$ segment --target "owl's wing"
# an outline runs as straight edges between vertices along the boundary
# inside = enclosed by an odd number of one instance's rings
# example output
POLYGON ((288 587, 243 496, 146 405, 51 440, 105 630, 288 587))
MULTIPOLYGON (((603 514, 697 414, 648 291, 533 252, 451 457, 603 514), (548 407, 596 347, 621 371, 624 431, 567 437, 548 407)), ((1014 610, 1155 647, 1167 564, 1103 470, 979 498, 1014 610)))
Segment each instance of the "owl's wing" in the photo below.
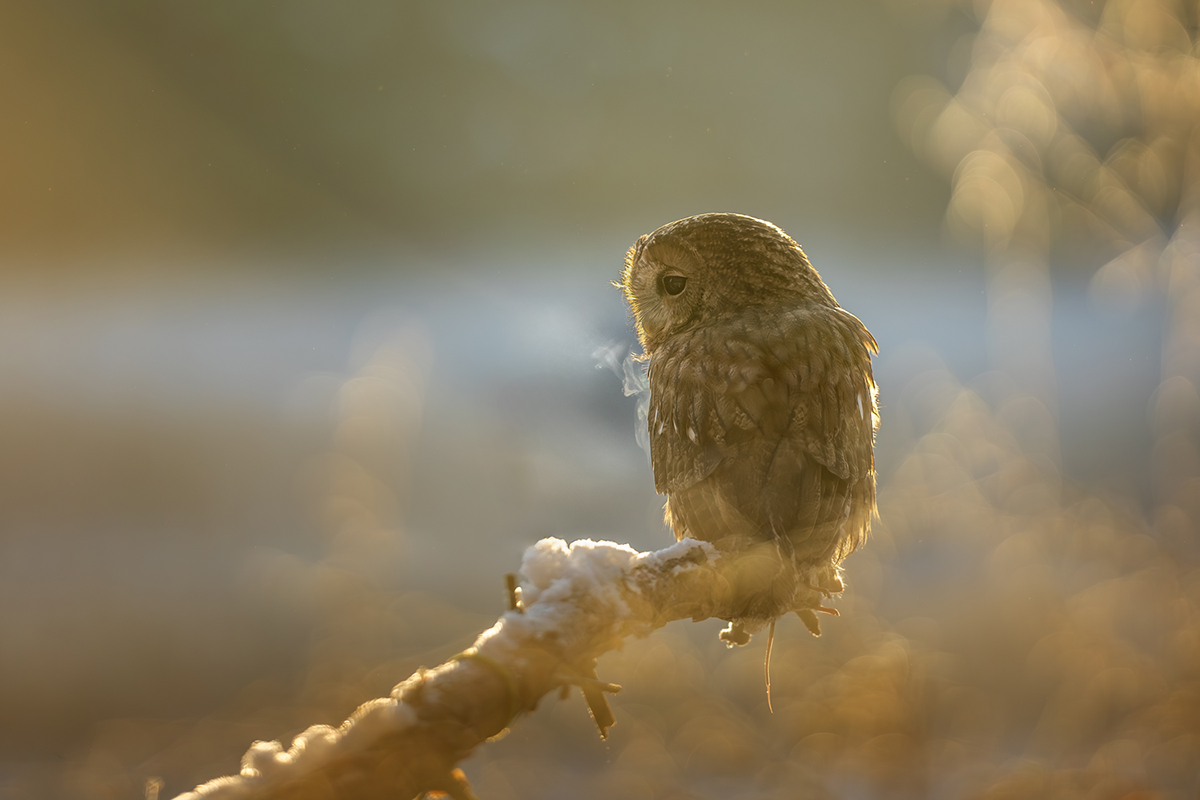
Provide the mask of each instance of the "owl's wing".
POLYGON ((781 332, 781 338, 791 344, 780 364, 788 378, 791 419, 788 437, 817 462, 841 479, 853 481, 874 471, 873 442, 878 420, 876 400, 877 388, 873 379, 870 354, 879 352, 875 340, 858 319, 842 309, 821 307, 814 314, 793 316, 781 332))
MULTIPOLYGON (((673 498, 692 489, 720 492, 722 503, 732 505, 759 527, 785 528, 777 534, 851 516, 853 495, 873 470, 873 438, 877 415, 870 357, 876 343, 861 322, 840 308, 823 306, 783 312, 744 313, 666 341, 650 362, 651 401, 648 418, 656 490, 673 498)), ((858 498, 874 507, 873 479, 869 498, 858 498)))

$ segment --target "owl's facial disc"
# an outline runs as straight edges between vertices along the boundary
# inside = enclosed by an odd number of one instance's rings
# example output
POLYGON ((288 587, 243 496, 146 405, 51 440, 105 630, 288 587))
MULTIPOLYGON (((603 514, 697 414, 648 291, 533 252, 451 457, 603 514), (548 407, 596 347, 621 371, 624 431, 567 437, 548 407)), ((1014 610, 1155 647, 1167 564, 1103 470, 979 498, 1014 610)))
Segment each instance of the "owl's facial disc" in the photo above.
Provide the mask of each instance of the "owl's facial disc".
POLYGON ((640 274, 637 315, 643 334, 643 344, 650 350, 662 339, 686 327, 694 318, 699 300, 701 265, 693 254, 669 241, 651 242, 639 256, 637 267, 640 274))
POLYGON ((646 353, 650 354, 663 339, 685 328, 693 322, 705 295, 702 277, 706 274, 703 260, 689 243, 661 234, 641 237, 628 252, 621 284, 634 315, 639 338, 646 353))

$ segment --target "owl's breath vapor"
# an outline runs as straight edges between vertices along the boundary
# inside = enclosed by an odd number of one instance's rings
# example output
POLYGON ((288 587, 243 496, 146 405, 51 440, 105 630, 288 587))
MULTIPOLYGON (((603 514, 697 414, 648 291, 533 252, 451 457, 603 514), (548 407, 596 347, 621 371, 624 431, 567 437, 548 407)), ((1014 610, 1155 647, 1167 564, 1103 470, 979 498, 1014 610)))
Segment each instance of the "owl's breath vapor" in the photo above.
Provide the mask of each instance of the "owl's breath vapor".
POLYGON ((745 644, 752 632, 794 610, 814 634, 820 633, 815 611, 834 613, 822 600, 844 589, 839 573, 842 560, 866 539, 875 507, 874 435, 879 421, 870 355, 878 351, 874 338, 858 319, 841 308, 797 243, 772 223, 738 214, 714 213, 678 220, 640 238, 628 252, 621 282, 649 366, 650 404, 647 421, 656 490, 667 496, 666 517, 677 538, 702 539, 735 556, 731 624, 721 637, 731 644, 745 644))

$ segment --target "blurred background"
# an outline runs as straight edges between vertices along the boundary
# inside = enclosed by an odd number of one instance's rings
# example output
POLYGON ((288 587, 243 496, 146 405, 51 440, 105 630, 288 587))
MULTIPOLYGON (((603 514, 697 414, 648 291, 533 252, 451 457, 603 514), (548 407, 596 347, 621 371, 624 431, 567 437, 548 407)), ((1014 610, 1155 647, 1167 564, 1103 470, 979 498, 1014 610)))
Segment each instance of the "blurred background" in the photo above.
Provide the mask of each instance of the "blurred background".
POLYGON ((716 641, 720 623, 678 623, 601 660, 600 677, 623 684, 609 741, 600 742, 580 698, 547 703, 463 766, 482 797, 1193 798, 1200 789, 1200 80, 1196 3, 1171 0, 871 0, 717 3, 439 0, 239 2, 9 0, 0 5, 0 742, 0 798, 168 798, 237 767, 248 744, 343 720, 361 702, 459 651, 504 610, 503 576, 541 536, 609 538, 651 550, 670 543, 617 365, 636 343, 613 280, 633 239, 672 219, 715 209, 769 218, 799 240, 842 303, 879 339, 881 519, 871 544, 846 562, 848 590, 817 640, 794 618, 781 622, 772 663, 774 714, 766 712, 761 641, 731 652, 716 641))

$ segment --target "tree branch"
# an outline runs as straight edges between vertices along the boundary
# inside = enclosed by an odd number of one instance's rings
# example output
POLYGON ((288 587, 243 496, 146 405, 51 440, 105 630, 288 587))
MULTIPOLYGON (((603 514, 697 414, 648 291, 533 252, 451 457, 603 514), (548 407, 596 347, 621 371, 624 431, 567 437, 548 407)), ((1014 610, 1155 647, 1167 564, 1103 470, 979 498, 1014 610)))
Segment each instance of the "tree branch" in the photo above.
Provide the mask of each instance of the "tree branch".
POLYGON ((626 545, 582 540, 569 544, 550 537, 527 549, 522 566, 521 602, 504 615, 467 650, 432 670, 419 670, 385 697, 364 703, 341 727, 313 726, 298 736, 287 751, 277 742, 255 742, 245 754, 241 774, 216 779, 180 796, 180 800, 211 800, 339 798, 404 800, 435 790, 461 800, 475 797, 457 764, 483 742, 505 730, 519 714, 533 710, 545 694, 575 685, 581 688, 603 737, 613 720, 604 694, 621 688, 601 682, 595 674, 596 659, 630 635, 643 636, 673 620, 730 616, 730 564, 709 544, 687 539, 661 551, 641 553, 626 545))

